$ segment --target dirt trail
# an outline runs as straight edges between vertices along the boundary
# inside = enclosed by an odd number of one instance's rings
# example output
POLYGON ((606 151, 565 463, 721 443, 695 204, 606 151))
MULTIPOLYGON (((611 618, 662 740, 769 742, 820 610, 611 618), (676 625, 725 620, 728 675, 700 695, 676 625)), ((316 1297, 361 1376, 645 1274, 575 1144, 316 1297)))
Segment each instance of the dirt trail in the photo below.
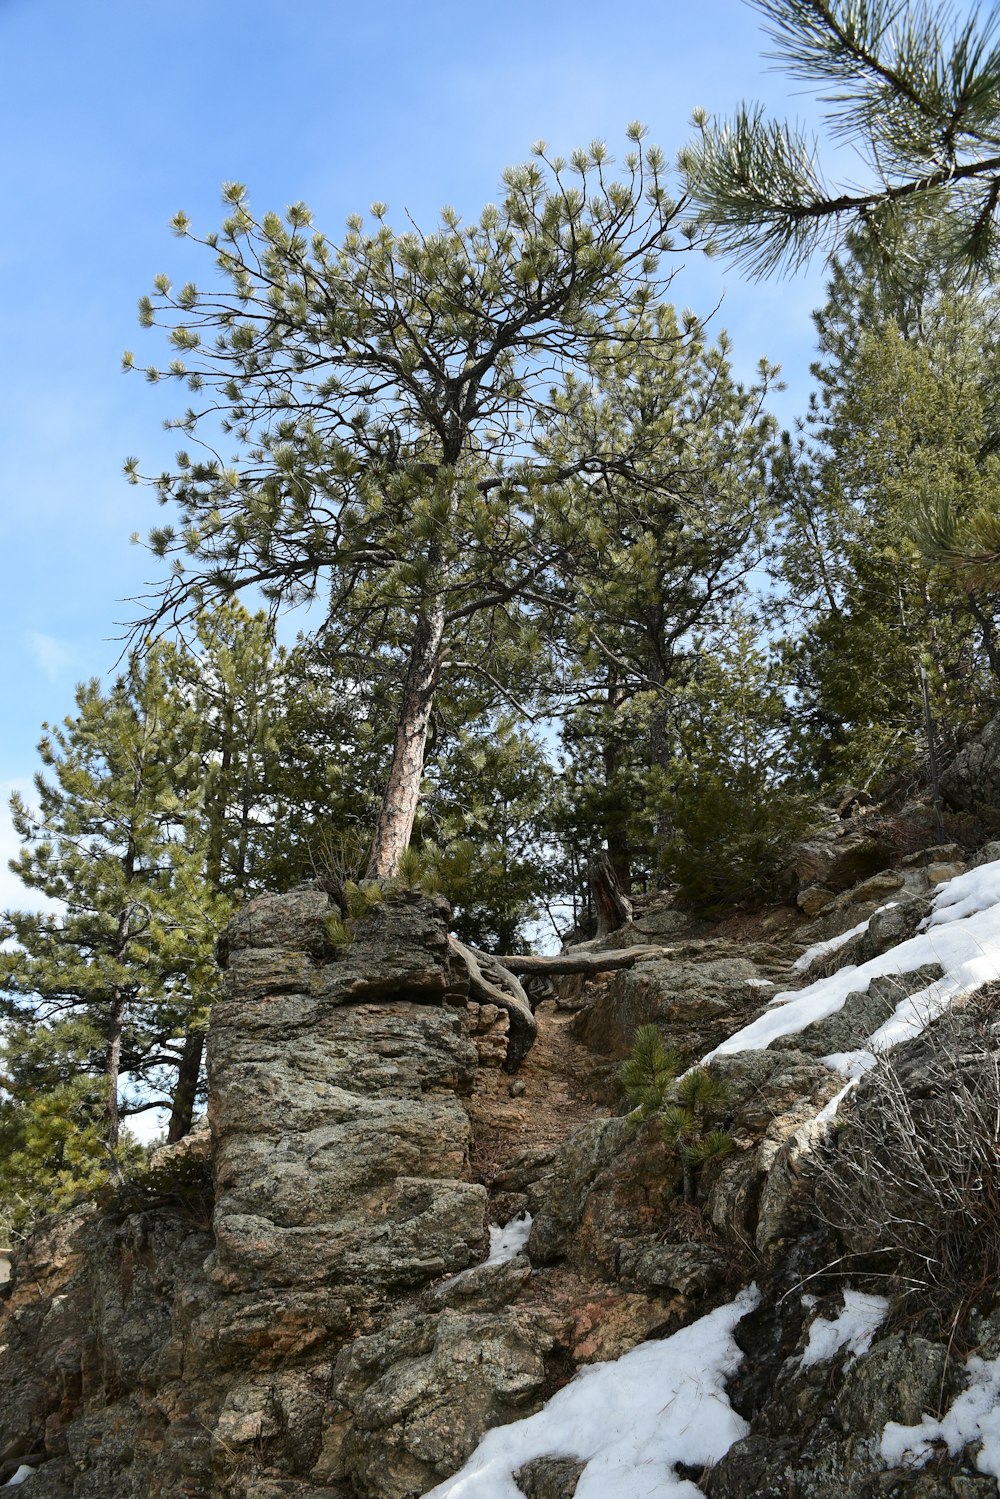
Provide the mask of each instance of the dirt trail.
POLYGON ((468 1103, 474 1134, 473 1169, 489 1186, 491 1178, 526 1151, 542 1151, 560 1144, 572 1130, 591 1119, 612 1112, 607 1105, 600 1080, 601 1060, 569 1034, 568 1027, 574 1013, 558 1009, 553 1000, 545 1000, 537 1007, 538 1038, 514 1078, 494 1068, 481 1069, 475 1093, 468 1103))
MULTIPOLYGON (((587 1121, 616 1112, 618 1098, 614 1075, 619 1064, 575 1039, 568 1029, 577 1009, 560 1009, 552 998, 537 1006, 538 1037, 514 1078, 492 1067, 480 1069, 476 1090, 468 1104, 473 1130, 472 1168, 475 1176, 487 1185, 524 1153, 539 1153, 559 1145, 575 1129, 587 1121)), ((778 988, 798 988, 804 980, 791 967, 802 946, 796 935, 803 919, 793 908, 775 907, 761 912, 737 913, 666 941, 686 961, 750 956, 778 988)), ((588 997, 594 997, 611 975, 587 981, 588 997)), ((731 1028, 735 1029, 749 1017, 734 1009, 731 1028)))

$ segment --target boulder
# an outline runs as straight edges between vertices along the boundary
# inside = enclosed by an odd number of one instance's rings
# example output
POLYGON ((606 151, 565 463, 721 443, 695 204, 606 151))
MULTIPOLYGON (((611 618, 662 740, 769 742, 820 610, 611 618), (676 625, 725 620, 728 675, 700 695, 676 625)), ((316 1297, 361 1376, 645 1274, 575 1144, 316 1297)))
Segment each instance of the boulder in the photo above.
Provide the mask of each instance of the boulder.
POLYGON ((545 1357, 554 1345, 553 1331, 540 1320, 511 1310, 489 1313, 466 1313, 448 1309, 435 1316, 405 1318, 376 1334, 353 1341, 337 1359, 333 1395, 350 1415, 340 1455, 342 1473, 364 1499, 411 1499, 451 1474, 466 1460, 488 1428, 528 1415, 541 1404, 547 1377, 545 1357))
POLYGON ((830 1056, 864 1048, 869 1037, 892 1017, 897 1007, 904 999, 923 990, 942 976, 943 969, 938 964, 929 964, 907 973, 885 975, 873 978, 867 989, 850 993, 840 1010, 794 1035, 779 1038, 771 1043, 771 1051, 790 1050, 816 1057, 830 1056))
POLYGON ((573 1499, 578 1483, 586 1464, 573 1458, 541 1457, 525 1464, 513 1474, 514 1480, 526 1499, 573 1499))
POLYGON ((209 1039, 210 1116, 215 1148, 216 1187, 214 1280, 229 1292, 269 1286, 336 1286, 360 1307, 393 1288, 417 1286, 470 1265, 485 1242, 485 1190, 465 1179, 470 1130, 461 1097, 472 1091, 479 1056, 464 1013, 467 989, 452 964, 447 941, 448 907, 441 899, 386 901, 359 923, 347 952, 323 946, 331 905, 324 894, 308 887, 284 897, 260 898, 234 919, 223 947, 228 956, 225 997, 216 1007, 209 1039))
POLYGON ((972 812, 1000 808, 1000 715, 990 721, 975 739, 969 742, 943 771, 940 781, 942 795, 950 805, 960 810, 972 812))
POLYGON ((815 885, 836 894, 851 887, 884 869, 892 862, 893 850, 882 840, 861 831, 852 830, 821 835, 798 844, 794 851, 794 870, 802 891, 815 885))
POLYGON ((570 1027, 572 1035, 595 1053, 622 1060, 631 1052, 636 1029, 643 1024, 657 1024, 668 1046, 677 1052, 681 1064, 687 1066, 728 1036, 741 1023, 740 1016, 752 1017, 762 1007, 761 970, 748 957, 736 952, 720 952, 719 944, 689 943, 673 958, 648 960, 619 973, 599 988, 591 1004, 575 1016, 570 1027))

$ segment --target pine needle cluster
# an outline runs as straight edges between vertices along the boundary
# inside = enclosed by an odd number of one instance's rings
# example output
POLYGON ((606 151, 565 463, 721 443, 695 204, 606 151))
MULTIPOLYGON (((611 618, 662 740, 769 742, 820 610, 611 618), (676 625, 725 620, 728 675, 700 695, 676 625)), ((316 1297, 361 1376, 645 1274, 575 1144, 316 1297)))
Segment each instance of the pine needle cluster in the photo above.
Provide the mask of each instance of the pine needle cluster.
POLYGON ((728 1089, 703 1066, 691 1069, 679 1077, 680 1065, 676 1052, 667 1047, 658 1028, 651 1023, 638 1028, 634 1037, 632 1053, 619 1071, 619 1080, 633 1108, 636 1119, 660 1117, 665 1140, 677 1155, 682 1167, 685 1201, 693 1201, 696 1173, 709 1161, 729 1154, 734 1147, 733 1137, 718 1125, 724 1113, 728 1089))

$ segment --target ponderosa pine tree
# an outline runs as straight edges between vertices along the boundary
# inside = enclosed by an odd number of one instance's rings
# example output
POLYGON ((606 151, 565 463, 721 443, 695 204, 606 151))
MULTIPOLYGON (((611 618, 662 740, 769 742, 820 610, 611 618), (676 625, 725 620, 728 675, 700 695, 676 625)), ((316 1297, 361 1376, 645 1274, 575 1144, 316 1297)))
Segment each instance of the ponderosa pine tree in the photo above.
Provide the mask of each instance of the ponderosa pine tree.
POLYGON ((869 183, 860 187, 830 187, 818 163, 816 143, 790 124, 768 119, 760 106, 743 104, 730 120, 709 119, 702 110, 694 113, 699 135, 680 155, 687 188, 720 250, 758 274, 803 264, 818 247, 835 245, 851 232, 871 263, 892 269, 902 280, 925 264, 944 260, 970 275, 996 275, 1000 255, 1000 14, 989 8, 958 9, 941 0, 751 0, 764 17, 778 64, 822 98, 832 135, 847 140, 869 168, 869 183))
POLYGON ((51 775, 36 780, 37 810, 15 799, 15 826, 26 844, 13 867, 27 886, 60 903, 51 914, 8 912, 5 929, 16 945, 0 956, 0 988, 8 1018, 5 1034, 0 1133, 10 1168, 0 1179, 0 1193, 19 1193, 28 1179, 66 1189, 87 1185, 87 1171, 104 1170, 128 1149, 119 1126, 133 1114, 156 1106, 169 1109, 168 1139, 179 1139, 190 1127, 199 1092, 205 1026, 219 983, 213 944, 236 902, 252 892, 269 852, 275 793, 276 660, 267 619, 232 604, 198 618, 194 643, 160 642, 142 658, 130 657, 124 677, 107 693, 92 682, 78 689, 76 714, 50 733, 39 748, 51 775), (69 1135, 56 1127, 60 1109, 72 1124, 69 1135))
MULTIPOLYGON (((261 888, 274 838, 273 823, 279 776, 279 733, 283 732, 280 687, 284 659, 275 649, 271 625, 263 612, 252 616, 236 600, 199 615, 192 643, 164 642, 157 650, 177 711, 171 718, 175 792, 185 805, 191 849, 202 857, 199 874, 219 923, 238 902, 261 888)), ((217 974, 198 970, 202 982, 192 989, 167 1133, 169 1143, 180 1138, 190 1129, 199 1089, 208 1013, 217 989, 217 974)))
POLYGON ((97 1128, 109 1164, 116 1165, 122 1119, 168 1100, 162 1078, 175 1070, 192 992, 214 982, 213 944, 220 917, 217 900, 205 883, 196 822, 178 789, 192 769, 178 757, 178 746, 193 738, 194 722, 189 705, 172 688, 163 667, 163 650, 153 650, 141 664, 132 658, 123 677, 105 694, 95 680, 78 688, 76 714, 48 730, 38 749, 51 778, 36 777, 36 808, 17 795, 11 800, 14 825, 25 846, 11 865, 26 886, 60 904, 52 913, 7 912, 3 922, 8 945, 0 955, 0 988, 6 1013, 14 1023, 5 1043, 4 1089, 25 1107, 31 1108, 37 1081, 31 1068, 19 1075, 22 1032, 45 1033, 49 1052, 62 1052, 68 1073, 99 1075, 102 1106, 97 1128), (122 1093, 126 1075, 139 1087, 122 1093))
MULTIPOLYGON (((370 228, 354 217, 340 246, 312 229, 303 205, 255 220, 239 184, 225 189, 231 212, 219 233, 198 241, 214 252, 225 289, 204 293, 191 283, 175 293, 165 276, 139 310, 142 323, 166 326, 175 357, 165 372, 204 398, 174 424, 184 434, 209 436, 207 456, 178 455, 177 471, 155 479, 161 499, 177 507, 182 524, 152 532, 153 550, 179 564, 154 613, 162 623, 218 594, 256 583, 272 598, 291 599, 329 588, 329 616, 373 650, 386 609, 400 610, 407 622, 405 677, 396 707, 393 750, 367 871, 373 879, 391 875, 413 828, 434 698, 454 644, 477 616, 531 611, 526 597, 541 587, 561 544, 547 529, 543 498, 575 474, 628 470, 632 450, 578 450, 567 465, 537 455, 532 446, 555 386, 586 365, 597 346, 641 347, 646 310, 664 289, 659 262, 682 211, 665 190, 663 156, 632 126, 623 174, 615 175, 603 144, 549 162, 538 146, 533 163, 505 172, 502 198, 467 226, 448 208, 435 231, 395 233, 377 203, 370 228), (215 420, 240 447, 231 465, 213 456, 215 420)), ((179 235, 195 238, 183 213, 174 220, 179 235)))
POLYGON ((662 867, 679 885, 683 897, 696 906, 706 907, 781 897, 790 846, 805 834, 816 816, 812 798, 790 773, 787 674, 769 649, 758 619, 737 606, 713 638, 697 641, 691 672, 678 694, 674 709, 676 748, 673 763, 659 774, 659 799, 669 831, 662 853, 662 867))
MULTIPOLYGON (((574 820, 594 823, 606 843, 618 879, 627 890, 639 820, 645 820, 649 774, 673 765, 678 750, 674 704, 693 666, 693 635, 716 630, 742 597, 767 548, 776 512, 769 467, 777 430, 765 402, 779 372, 762 360, 757 381, 745 386, 732 377, 729 340, 724 332, 710 345, 691 316, 681 326, 672 308, 663 305, 650 312, 641 350, 602 350, 589 383, 573 382, 561 393, 545 439, 545 451, 564 467, 595 447, 635 454, 627 470, 577 475, 558 496, 558 523, 566 528, 571 566, 560 575, 566 698, 571 707, 564 738, 576 761, 590 760, 590 769, 577 789, 585 795, 586 811, 574 820)), ((647 832, 641 852, 649 873, 659 854, 647 832)))
POLYGON ((993 341, 996 301, 991 294, 961 292, 946 276, 904 293, 887 289, 854 262, 835 265, 829 301, 817 316, 822 359, 813 367, 820 387, 797 450, 788 446, 782 572, 787 614, 798 630, 791 645, 805 757, 821 778, 887 781, 922 762, 926 753, 920 671, 927 671, 939 732, 946 746, 996 708, 1000 679, 1000 624, 995 593, 939 564, 919 538, 924 515, 946 513, 954 526, 994 507, 999 483, 993 341))

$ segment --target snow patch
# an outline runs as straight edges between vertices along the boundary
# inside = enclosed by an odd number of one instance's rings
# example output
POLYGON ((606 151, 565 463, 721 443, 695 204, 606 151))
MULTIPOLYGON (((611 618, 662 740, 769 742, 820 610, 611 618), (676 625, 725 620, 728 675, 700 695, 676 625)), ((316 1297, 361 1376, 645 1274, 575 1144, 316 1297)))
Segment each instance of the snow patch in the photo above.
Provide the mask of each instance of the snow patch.
POLYGON ((35 1469, 27 1465, 21 1464, 13 1475, 2 1487, 10 1487, 19 1486, 34 1474, 35 1469))
POLYGON ((959 875, 940 887, 926 930, 859 966, 850 965, 799 990, 776 994, 764 1014, 728 1038, 702 1060, 706 1063, 716 1056, 766 1048, 776 1038, 797 1033, 839 1011, 850 993, 865 993, 875 977, 908 975, 928 963, 941 966, 943 977, 900 1002, 893 1015, 869 1037, 861 1050, 823 1058, 835 1069, 854 1079, 874 1064, 877 1055, 918 1034, 959 997, 1000 976, 1000 860, 959 875))
POLYGON ((889 1304, 885 1297, 844 1289, 844 1308, 834 1320, 818 1316, 811 1324, 807 1344, 801 1358, 802 1368, 808 1368, 830 1360, 845 1346, 854 1358, 868 1351, 876 1333, 888 1314, 889 1304))
POLYGON ((881 1455, 887 1466, 923 1467, 932 1455, 934 1442, 944 1442, 952 1456, 974 1442, 981 1444, 975 1463, 979 1471, 1000 1480, 1000 1357, 989 1362, 973 1355, 966 1363, 969 1385, 940 1420, 925 1414, 919 1424, 906 1426, 895 1422, 886 1423, 880 1443, 881 1455))
POLYGON ((526 1212, 502 1227, 490 1226, 489 1233, 490 1248, 486 1259, 451 1276, 439 1284, 437 1289, 442 1291, 461 1283, 484 1265, 495 1265, 507 1262, 523 1250, 527 1243, 533 1221, 531 1215, 526 1212))
POLYGON ((830 939, 816 943, 806 949, 792 965, 792 972, 806 973, 816 960, 831 954, 841 948, 853 938, 868 930, 870 917, 841 934, 830 939))
POLYGON ((490 1248, 485 1264, 503 1263, 513 1258, 524 1249, 529 1238, 533 1220, 530 1214, 525 1212, 502 1227, 491 1226, 489 1231, 490 1237, 490 1248))
POLYGON ((616 1361, 585 1367, 534 1416, 489 1431, 461 1470, 428 1493, 430 1499, 524 1499, 511 1476, 524 1463, 543 1456, 572 1457, 587 1464, 575 1492, 578 1499, 700 1499, 701 1489, 676 1475, 677 1463, 700 1465, 719 1460, 749 1429, 746 1421, 731 1409, 725 1390, 726 1379, 738 1368, 742 1355, 732 1335, 736 1324, 759 1304, 760 1293, 751 1285, 730 1302, 665 1340, 643 1343, 616 1361))

